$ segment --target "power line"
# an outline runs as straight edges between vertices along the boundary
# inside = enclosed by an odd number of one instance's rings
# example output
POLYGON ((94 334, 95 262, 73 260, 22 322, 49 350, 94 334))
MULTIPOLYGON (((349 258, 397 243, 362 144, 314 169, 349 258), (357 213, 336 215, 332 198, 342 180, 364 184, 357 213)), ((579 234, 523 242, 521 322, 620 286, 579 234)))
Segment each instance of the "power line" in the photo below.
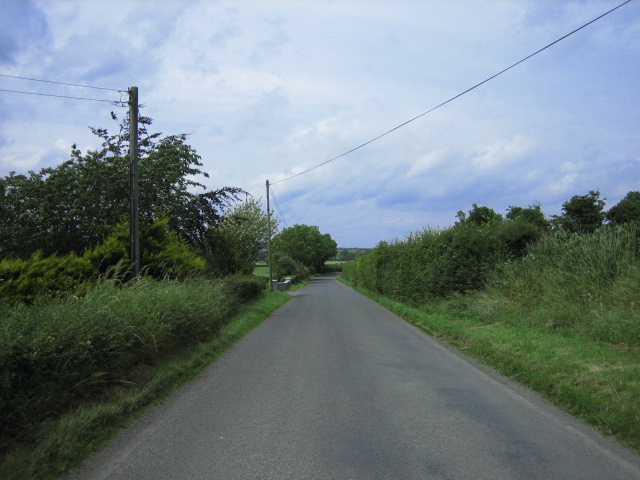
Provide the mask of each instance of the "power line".
POLYGON ((125 93, 126 90, 115 89, 95 86, 62 82, 40 79, 18 76, 9 75, 5 74, 0 74, 0 77, 3 77, 30 81, 39 82, 77 87, 112 91, 121 93, 125 93))
POLYGON ((410 119, 358 146, 339 155, 314 166, 306 170, 277 181, 272 184, 277 184, 304 174, 343 157, 393 132, 457 99, 522 63, 572 35, 604 17, 632 1, 628 0, 615 7, 579 27, 513 64, 462 92, 434 107, 410 119))
POLYGON ((23 94, 30 95, 51 97, 80 100, 89 101, 104 102, 114 104, 124 104, 125 102, 121 101, 100 99, 92 98, 71 96, 50 94, 31 92, 12 90, 0 88, 0 91, 5 92, 23 94))
POLYGON ((289 226, 283 214, 276 197, 274 192, 272 188, 270 188, 270 192, 280 216, 282 218, 283 222, 288 229, 289 226))

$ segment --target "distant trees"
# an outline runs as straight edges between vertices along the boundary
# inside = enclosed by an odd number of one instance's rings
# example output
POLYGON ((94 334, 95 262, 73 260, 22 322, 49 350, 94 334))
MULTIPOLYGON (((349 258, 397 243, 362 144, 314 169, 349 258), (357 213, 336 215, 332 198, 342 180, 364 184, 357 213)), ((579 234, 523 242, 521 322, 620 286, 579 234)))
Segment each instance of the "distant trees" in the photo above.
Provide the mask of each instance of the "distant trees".
POLYGON ((622 200, 608 211, 606 215, 607 220, 613 224, 619 225, 633 222, 640 223, 640 191, 630 191, 622 200))
POLYGON ((273 238, 272 251, 283 253, 306 267, 313 272, 317 272, 321 271, 325 261, 335 256, 337 252, 337 244, 329 234, 321 234, 318 226, 296 225, 285 229, 273 238))
POLYGON ((553 215, 551 222, 555 228, 564 230, 573 233, 592 233, 604 224, 605 214, 603 210, 605 206, 605 199, 600 199, 600 192, 591 190, 587 195, 575 195, 568 201, 564 203, 562 208, 563 214, 559 216, 553 215))

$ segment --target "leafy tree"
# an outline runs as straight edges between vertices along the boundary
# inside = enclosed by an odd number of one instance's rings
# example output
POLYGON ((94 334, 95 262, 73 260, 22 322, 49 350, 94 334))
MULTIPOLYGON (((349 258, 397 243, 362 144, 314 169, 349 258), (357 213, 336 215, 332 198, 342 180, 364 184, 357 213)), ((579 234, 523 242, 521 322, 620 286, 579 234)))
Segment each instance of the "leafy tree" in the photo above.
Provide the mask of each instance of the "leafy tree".
POLYGON ((478 206, 475 202, 468 214, 461 210, 457 212, 458 223, 457 221, 456 224, 458 226, 466 224, 471 224, 480 225, 503 220, 502 216, 489 207, 483 206, 478 206))
POLYGON ((312 271, 321 271, 325 261, 335 256, 337 252, 337 243, 333 240, 329 234, 321 234, 318 226, 298 225, 287 228, 274 237, 272 248, 274 252, 281 252, 285 253, 308 268, 312 271))
MULTIPOLYGON (((209 272, 217 276, 236 273, 252 273, 255 263, 266 246, 268 234, 268 217, 262 210, 260 202, 252 198, 248 198, 242 203, 237 205, 216 228, 210 228, 205 255, 209 272)), ((278 224, 276 218, 271 218, 271 232, 277 231, 278 224)))
POLYGON ((509 206, 506 218, 509 221, 522 221, 536 226, 545 231, 550 229, 551 224, 546 218, 540 205, 536 204, 527 208, 514 206, 509 206))
POLYGON ((563 214, 559 216, 552 216, 552 225, 557 228, 573 233, 592 233, 602 226, 605 216, 603 212, 605 204, 605 199, 600 198, 600 191, 591 191, 586 195, 575 195, 568 201, 564 203, 562 208, 563 214))
MULTIPOLYGON (((112 135, 105 129, 90 129, 103 140, 102 149, 83 153, 73 144, 70 159, 54 168, 45 168, 27 175, 17 175, 14 171, 0 181, 0 257, 28 258, 35 251, 41 251, 44 255, 78 253, 99 243, 120 223, 128 218, 128 171, 129 161, 125 147, 128 143, 128 119, 124 119, 118 134, 112 135)), ((208 231, 224 220, 224 210, 238 200, 241 189, 227 187, 195 195, 191 190, 206 187, 193 178, 199 175, 209 177, 201 169, 201 158, 186 142, 186 135, 172 135, 160 138, 160 134, 147 134, 146 127, 153 122, 147 117, 140 117, 141 129, 139 168, 140 200, 140 218, 142 227, 165 217, 170 218, 170 226, 200 254, 204 253, 208 231)))
POLYGON ((606 213, 606 217, 609 222, 615 225, 619 225, 631 222, 640 222, 640 191, 630 191, 619 203, 614 206, 606 213))
POLYGON ((483 206, 478 206, 475 202, 472 206, 472 210, 470 210, 466 221, 473 224, 480 225, 503 220, 502 216, 489 207, 483 206))
POLYGON ((514 206, 510 206, 506 215, 506 221, 499 225, 498 230, 498 238, 505 248, 505 253, 509 259, 515 259, 526 255, 529 247, 539 241, 542 236, 550 230, 551 224, 546 218, 540 205, 536 204, 527 208, 514 206))

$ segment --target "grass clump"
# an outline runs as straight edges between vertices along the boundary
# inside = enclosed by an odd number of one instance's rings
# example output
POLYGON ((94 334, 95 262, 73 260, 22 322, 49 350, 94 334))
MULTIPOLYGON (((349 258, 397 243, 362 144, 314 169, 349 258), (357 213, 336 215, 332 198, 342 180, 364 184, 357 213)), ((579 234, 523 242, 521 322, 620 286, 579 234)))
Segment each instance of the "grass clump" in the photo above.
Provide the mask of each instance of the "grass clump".
POLYGON ((485 289, 469 296, 466 302, 475 313, 488 321, 500 320, 518 323, 522 322, 552 331, 560 331, 607 343, 640 347, 640 309, 638 309, 640 296, 640 230, 633 227, 605 228, 593 234, 581 236, 561 233, 547 236, 531 247, 527 256, 516 262, 502 264, 485 289))
POLYGON ((104 282, 89 290, 84 296, 26 306, 5 307, 1 312, 0 337, 0 454, 6 453, 16 442, 29 441, 42 422, 102 396, 115 385, 127 386, 139 383, 136 374, 165 356, 214 337, 228 321, 238 306, 262 292, 261 283, 238 279, 216 280, 192 279, 179 282, 143 279, 126 288, 118 287, 109 282, 104 282))
MULTIPOLYGON (((12 442, 11 448, 5 450, 0 467, 0 479, 49 479, 56 478, 97 450, 123 426, 140 416, 148 406, 157 404, 180 385, 194 377, 221 354, 290 298, 287 294, 280 292, 267 293, 262 290, 256 298, 238 307, 233 315, 218 323, 214 334, 204 337, 198 334, 199 342, 188 338, 180 348, 176 345, 161 352, 163 342, 156 337, 157 347, 153 361, 135 364, 126 375, 108 385, 102 384, 100 390, 74 407, 68 405, 32 427, 29 436, 12 442)), ((216 291, 207 289, 207 282, 194 281, 184 287, 194 290, 193 300, 198 294, 217 297, 216 291)), ((155 299, 177 286, 176 294, 169 297, 179 300, 182 286, 170 281, 147 300, 155 299)), ((203 298, 201 303, 202 317, 212 314, 213 303, 203 298)), ((184 320, 193 314, 198 302, 194 302, 180 316, 184 320)), ((179 302, 171 311, 180 313, 179 302)), ((217 285, 223 290, 227 286, 217 285)), ((142 290, 150 287, 143 285, 142 290)))

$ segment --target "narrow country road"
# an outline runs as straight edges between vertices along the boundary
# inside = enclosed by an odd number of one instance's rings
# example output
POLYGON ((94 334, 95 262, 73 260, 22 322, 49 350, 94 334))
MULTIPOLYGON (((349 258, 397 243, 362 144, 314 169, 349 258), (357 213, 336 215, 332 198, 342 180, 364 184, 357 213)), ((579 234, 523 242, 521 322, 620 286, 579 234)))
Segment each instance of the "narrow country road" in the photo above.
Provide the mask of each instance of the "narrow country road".
POLYGON ((640 458, 544 403, 536 396, 454 353, 407 323, 336 281, 332 275, 314 278, 307 287, 294 293, 294 298, 154 412, 140 420, 84 465, 72 479, 133 479, 137 480, 238 479, 453 479, 565 479, 623 480, 640 479, 640 458))

